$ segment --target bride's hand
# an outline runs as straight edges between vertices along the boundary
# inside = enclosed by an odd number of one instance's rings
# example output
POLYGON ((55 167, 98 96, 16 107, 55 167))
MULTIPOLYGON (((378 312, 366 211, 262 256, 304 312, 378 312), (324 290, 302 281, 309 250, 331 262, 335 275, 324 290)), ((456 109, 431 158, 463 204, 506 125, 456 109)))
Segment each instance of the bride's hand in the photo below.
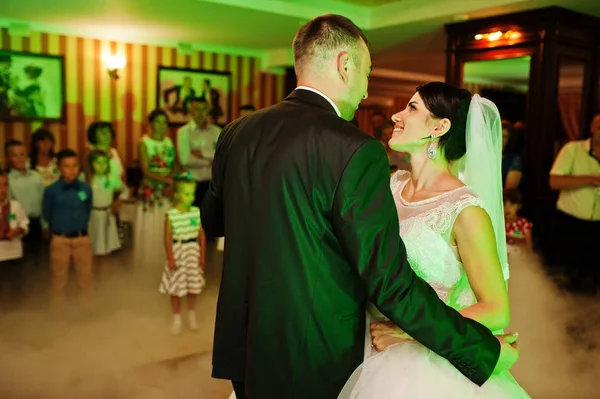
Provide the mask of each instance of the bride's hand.
POLYGON ((382 335, 401 336, 405 334, 404 331, 397 326, 393 323, 389 321, 380 321, 378 322, 374 322, 370 324, 370 333, 372 338, 374 338, 382 335))
POLYGON ((396 335, 380 335, 372 339, 372 345, 376 350, 381 352, 391 346, 396 344, 410 342, 414 340, 405 334, 405 337, 400 336, 396 335))
POLYGON ((370 330, 372 341, 372 346, 378 351, 383 351, 388 347, 395 344, 413 341, 414 339, 393 323, 389 321, 381 321, 377 322, 371 323, 370 330))

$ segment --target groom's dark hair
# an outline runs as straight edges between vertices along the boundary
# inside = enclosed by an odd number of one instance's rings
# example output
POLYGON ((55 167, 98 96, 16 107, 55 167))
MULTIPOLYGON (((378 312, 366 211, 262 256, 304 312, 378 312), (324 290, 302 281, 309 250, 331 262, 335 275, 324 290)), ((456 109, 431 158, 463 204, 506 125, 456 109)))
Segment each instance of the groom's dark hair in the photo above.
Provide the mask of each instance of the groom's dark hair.
POLYGON ((315 18, 304 25, 297 33, 293 42, 293 47, 294 61, 296 72, 311 60, 320 57, 326 57, 329 52, 334 51, 342 47, 348 46, 357 49, 350 54, 354 61, 358 64, 356 59, 361 40, 368 46, 369 42, 363 32, 349 19, 343 16, 334 14, 326 14, 315 18))

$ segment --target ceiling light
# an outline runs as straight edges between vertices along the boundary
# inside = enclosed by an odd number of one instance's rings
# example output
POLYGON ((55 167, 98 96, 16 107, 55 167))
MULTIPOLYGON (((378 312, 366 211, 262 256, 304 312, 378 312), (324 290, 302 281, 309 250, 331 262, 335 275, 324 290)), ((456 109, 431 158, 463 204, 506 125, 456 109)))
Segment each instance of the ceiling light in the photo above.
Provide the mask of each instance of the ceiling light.
POLYGON ((489 35, 488 40, 491 41, 495 41, 499 39, 503 36, 503 32, 499 31, 495 32, 494 32, 490 34, 489 35))
POLYGON ((505 32, 501 31, 497 31, 477 34, 474 37, 475 40, 481 40, 486 39, 489 41, 495 41, 499 40, 503 38, 505 39, 514 40, 518 39, 522 36, 521 32, 509 30, 505 32))

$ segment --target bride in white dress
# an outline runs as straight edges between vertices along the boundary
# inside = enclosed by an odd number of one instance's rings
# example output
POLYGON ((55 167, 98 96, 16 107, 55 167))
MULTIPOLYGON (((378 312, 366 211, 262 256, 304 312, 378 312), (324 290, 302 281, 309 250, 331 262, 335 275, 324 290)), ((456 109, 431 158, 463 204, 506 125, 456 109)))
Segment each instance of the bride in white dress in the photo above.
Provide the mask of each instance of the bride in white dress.
MULTIPOLYGON (((439 82, 433 82, 420 87, 404 110, 394 115, 395 129, 389 144, 392 149, 411 153, 412 173, 399 171, 391 177, 391 189, 397 205, 401 233, 410 263, 416 273, 433 287, 443 301, 466 317, 476 320, 498 334, 507 326, 510 317, 507 289, 508 270, 502 206, 501 161, 501 119, 494 104, 476 95, 472 100, 470 92, 439 82)), ((364 363, 355 371, 340 394, 339 399, 361 399, 506 398, 517 399, 530 397, 508 372, 494 374, 481 388, 468 380, 446 360, 414 341, 371 306, 367 320, 375 321, 367 332, 364 363)))

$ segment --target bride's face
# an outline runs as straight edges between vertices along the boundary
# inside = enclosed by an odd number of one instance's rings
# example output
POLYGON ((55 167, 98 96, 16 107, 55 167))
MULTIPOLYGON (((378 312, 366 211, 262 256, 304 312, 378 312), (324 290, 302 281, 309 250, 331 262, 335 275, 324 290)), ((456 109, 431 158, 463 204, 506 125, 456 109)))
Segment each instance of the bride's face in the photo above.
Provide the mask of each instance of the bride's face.
POLYGON ((437 120, 426 107, 418 92, 410 100, 405 109, 393 115, 392 119, 395 123, 391 138, 388 143, 389 147, 396 151, 402 151, 412 153, 421 150, 427 146, 429 142, 428 138, 435 132, 435 127, 437 120))

